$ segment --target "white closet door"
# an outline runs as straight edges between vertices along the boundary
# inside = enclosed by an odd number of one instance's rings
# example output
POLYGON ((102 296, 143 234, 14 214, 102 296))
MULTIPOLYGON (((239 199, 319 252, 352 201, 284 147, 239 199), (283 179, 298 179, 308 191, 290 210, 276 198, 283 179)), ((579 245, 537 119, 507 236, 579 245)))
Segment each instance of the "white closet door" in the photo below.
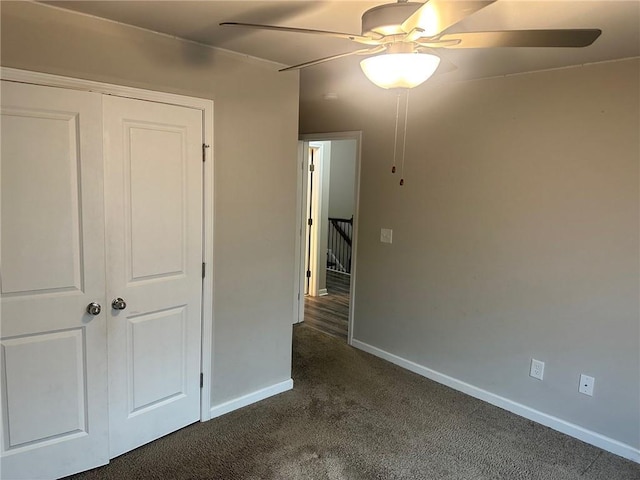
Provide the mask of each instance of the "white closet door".
POLYGON ((110 450, 112 458, 200 419, 200 387, 202 260, 202 112, 194 109, 115 97, 104 97, 104 110, 106 174, 105 181, 105 201, 107 216, 107 252, 110 450), (111 301, 121 297, 127 305, 122 311, 111 307, 111 301))
POLYGON ((1 273, 1 401, 2 405, 1 474, 4 479, 56 478, 97 466, 108 462, 107 359, 104 253, 103 176, 101 95, 1 81, 1 234, 0 251, 1 273), (85 310, 91 301, 102 305, 102 313, 91 315, 85 310))

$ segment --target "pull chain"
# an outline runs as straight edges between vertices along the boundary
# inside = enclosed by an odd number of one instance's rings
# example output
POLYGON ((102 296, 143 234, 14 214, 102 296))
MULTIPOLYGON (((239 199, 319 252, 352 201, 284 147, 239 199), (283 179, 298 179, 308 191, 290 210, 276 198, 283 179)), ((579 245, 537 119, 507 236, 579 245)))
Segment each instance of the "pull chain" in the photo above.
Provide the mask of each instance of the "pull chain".
POLYGON ((405 105, 405 117, 404 121, 403 144, 402 150, 401 171, 401 178, 399 183, 402 187, 404 184, 404 166, 405 162, 406 142, 407 133, 408 125, 408 118, 409 96, 409 90, 406 90, 405 105))
POLYGON ((398 90, 397 97, 396 108, 395 125, 394 148, 393 158, 392 173, 396 173, 396 160, 397 146, 398 132, 399 116, 400 98, 401 94, 398 90))

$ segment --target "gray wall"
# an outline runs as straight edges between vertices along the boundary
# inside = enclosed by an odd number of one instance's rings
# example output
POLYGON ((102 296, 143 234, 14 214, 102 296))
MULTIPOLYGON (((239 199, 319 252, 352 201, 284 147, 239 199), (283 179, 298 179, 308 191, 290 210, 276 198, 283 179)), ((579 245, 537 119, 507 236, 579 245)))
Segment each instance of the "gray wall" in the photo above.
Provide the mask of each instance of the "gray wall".
POLYGON ((329 197, 329 216, 336 218, 351 218, 355 211, 355 197, 354 199, 355 186, 356 150, 357 144, 355 140, 347 139, 349 140, 337 140, 331 141, 332 148, 331 153, 331 167, 329 197))
POLYGON ((389 171, 393 145, 395 95, 383 91, 357 99, 301 102, 301 133, 363 130, 363 140, 354 335, 356 339, 488 391, 635 447, 640 447, 639 181, 640 136, 639 59, 455 84, 427 84, 412 91, 404 188, 389 171), (582 371, 596 378, 594 397, 587 397, 576 392, 582 371), (528 377, 531 356, 546 362, 544 382, 528 377), (393 245, 379 244, 380 227, 393 227, 393 245))
POLYGON ((277 66, 118 24, 30 3, 1 2, 1 65, 211 99, 214 103, 215 219, 214 314, 212 406, 290 378, 291 346, 291 312, 293 285, 298 102, 298 74, 278 74, 277 66))

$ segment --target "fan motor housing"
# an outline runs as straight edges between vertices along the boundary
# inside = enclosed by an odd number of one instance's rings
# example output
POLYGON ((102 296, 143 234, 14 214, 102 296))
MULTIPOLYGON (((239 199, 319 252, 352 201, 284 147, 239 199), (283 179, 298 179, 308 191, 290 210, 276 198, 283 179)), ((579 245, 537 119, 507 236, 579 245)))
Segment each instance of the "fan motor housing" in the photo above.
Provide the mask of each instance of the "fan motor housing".
POLYGON ((423 3, 413 2, 402 2, 397 3, 381 5, 368 10, 362 15, 362 35, 365 36, 372 34, 378 34, 383 36, 400 34, 404 33, 401 27, 402 23, 419 8, 423 5, 423 3))

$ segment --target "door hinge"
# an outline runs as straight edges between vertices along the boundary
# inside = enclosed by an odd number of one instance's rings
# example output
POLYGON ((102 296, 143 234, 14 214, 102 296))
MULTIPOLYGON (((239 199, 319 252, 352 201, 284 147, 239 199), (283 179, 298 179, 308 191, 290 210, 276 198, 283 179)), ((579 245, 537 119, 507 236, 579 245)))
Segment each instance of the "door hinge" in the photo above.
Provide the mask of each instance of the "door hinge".
POLYGON ((202 144, 202 161, 205 162, 206 160, 206 149, 210 147, 210 145, 204 144, 202 144))
POLYGON ((203 388, 204 380, 204 378, 203 373, 200 373, 200 388, 203 388))
POLYGON ((202 265, 202 278, 205 278, 206 267, 206 263, 203 262, 202 265))
POLYGON ((310 172, 314 172, 315 171, 315 167, 314 164, 310 164, 309 166, 309 170, 310 172))
POLYGON ((306 275, 307 278, 310 278, 311 276, 311 271, 309 270, 307 270, 306 275))
POLYGON ((307 223, 308 223, 309 226, 312 226, 313 225, 313 221, 312 218, 309 218, 307 223))

